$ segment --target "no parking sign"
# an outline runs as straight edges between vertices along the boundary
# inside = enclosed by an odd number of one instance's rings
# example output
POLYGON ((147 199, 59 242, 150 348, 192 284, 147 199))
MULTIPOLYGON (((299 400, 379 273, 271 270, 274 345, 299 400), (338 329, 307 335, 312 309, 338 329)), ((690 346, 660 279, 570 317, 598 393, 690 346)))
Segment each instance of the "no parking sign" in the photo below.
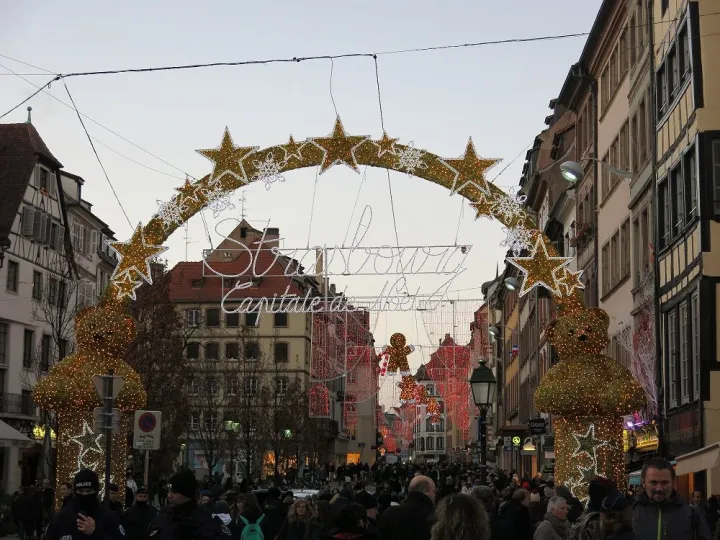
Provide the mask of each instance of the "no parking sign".
POLYGON ((135 411, 134 428, 133 448, 140 450, 156 450, 160 448, 161 426, 161 412, 157 411, 148 411, 141 410, 135 411))

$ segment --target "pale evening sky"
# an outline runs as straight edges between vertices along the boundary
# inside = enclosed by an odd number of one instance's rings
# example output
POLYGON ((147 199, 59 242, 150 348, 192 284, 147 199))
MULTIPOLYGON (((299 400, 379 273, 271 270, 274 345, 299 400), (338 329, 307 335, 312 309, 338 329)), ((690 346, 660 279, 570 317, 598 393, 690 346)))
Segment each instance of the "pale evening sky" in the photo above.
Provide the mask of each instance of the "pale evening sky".
MULTIPOLYGON (((0 0, 0 53, 56 73, 180 64, 263 59, 391 50, 589 31, 601 0, 481 0, 332 2, 328 1, 202 2, 183 1, 102 3, 0 0)), ((147 222, 157 210, 157 200, 168 200, 187 172, 198 178, 211 171, 211 164, 194 149, 216 147, 227 124, 236 144, 268 146, 285 142, 291 133, 298 139, 329 134, 336 114, 330 94, 330 60, 75 78, 65 81, 80 111, 174 166, 167 165, 87 120, 86 124, 131 223, 147 222), (163 173, 138 165, 118 153, 163 173)), ((459 157, 471 135, 480 155, 504 159, 487 175, 492 179, 542 131, 549 101, 557 96, 570 66, 578 60, 585 38, 378 56, 385 126, 390 135, 445 157, 459 157)), ((399 173, 391 174, 400 245, 472 245, 465 272, 452 284, 453 298, 480 299, 480 284, 493 278, 505 252, 499 223, 475 219, 468 206, 460 219, 461 200, 439 186, 399 173)), ((314 215, 309 229, 315 170, 287 172, 285 181, 267 190, 261 183, 245 188, 248 220, 257 227, 279 226, 286 247, 326 244, 343 244, 362 176, 338 165, 318 178, 314 215)), ((33 123, 65 169, 86 179, 83 195, 123 241, 132 232, 102 173, 74 111, 44 93, 31 100, 33 123)), ((335 104, 349 134, 382 135, 373 60, 369 58, 335 59, 332 86, 335 104)), ((375 329, 377 344, 387 344, 391 332, 404 331, 410 343, 422 346, 410 358, 412 368, 429 359, 430 346, 453 325, 439 324, 440 316, 414 312, 379 315, 375 329)), ((349 237, 366 205, 372 206, 373 222, 364 245, 395 245, 386 172, 368 168, 349 237)), ((40 74, 40 70, 0 57, 0 114, 34 92, 33 86, 7 72, 40 74)), ((340 278, 335 281, 351 295, 375 295, 387 278, 340 278)), ((189 222, 188 259, 200 260, 202 249, 210 247, 202 220, 197 216, 189 222)), ((170 264, 185 259, 186 236, 182 228, 168 240, 170 264)), ((506 189, 518 183, 525 155, 520 156, 495 182, 506 189)), ((480 304, 458 303, 458 341, 466 341, 470 312, 480 304)), ((234 197, 237 208, 214 218, 212 212, 204 212, 216 246, 215 224, 240 215, 239 191, 234 197)), ((409 288, 431 292, 447 277, 414 277, 409 288)), ((48 93, 68 103, 63 82, 54 83, 48 93)), ((27 114, 24 105, 1 121, 24 122, 27 114)), ((43 85, 50 77, 31 75, 29 81, 43 85)), ((218 228, 227 234, 227 221, 218 228)))

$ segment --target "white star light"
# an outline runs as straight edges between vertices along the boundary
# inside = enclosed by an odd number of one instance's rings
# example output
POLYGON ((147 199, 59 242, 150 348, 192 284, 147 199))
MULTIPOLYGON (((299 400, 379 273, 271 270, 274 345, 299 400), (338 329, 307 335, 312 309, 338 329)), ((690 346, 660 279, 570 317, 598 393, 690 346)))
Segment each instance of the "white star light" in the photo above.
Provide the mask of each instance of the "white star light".
POLYGON ((213 216, 216 218, 223 212, 227 210, 234 210, 235 206, 229 196, 227 191, 222 188, 219 184, 217 184, 205 190, 204 193, 208 201, 208 206, 213 212, 213 216))
POLYGON ((416 169, 422 170, 427 169, 427 165, 420 159, 425 152, 421 150, 414 148, 414 143, 411 141, 406 148, 397 152, 398 160, 394 167, 406 170, 407 174, 413 175, 416 169))
POLYGON ((269 191, 273 183, 278 182, 284 182, 285 178, 280 174, 286 164, 286 161, 278 162, 274 159, 273 154, 269 153, 264 160, 257 160, 253 161, 253 165, 257 168, 257 172, 252 178, 253 181, 265 181, 265 189, 269 191))
POLYGON ((79 446, 77 462, 76 461, 77 468, 73 473, 73 475, 86 468, 93 470, 96 468, 104 452, 100 444, 100 440, 103 436, 101 433, 94 438, 91 437, 94 433, 87 421, 83 420, 83 424, 81 433, 69 438, 69 441, 74 443, 79 446), (80 439, 89 438, 93 441, 92 446, 86 447, 80 439), (85 458, 90 453, 99 455, 91 456, 91 460, 86 461, 85 458))
POLYGON ((182 203, 178 204, 177 200, 172 200, 165 202, 158 200, 157 201, 159 208, 158 207, 157 217, 160 218, 163 223, 164 228, 169 228, 174 225, 178 225, 183 222, 182 213, 184 212, 185 208, 182 203))
POLYGON ((515 257, 519 257, 523 250, 528 250, 532 244, 533 236, 532 231, 521 226, 515 227, 503 227, 502 230, 506 234, 506 238, 499 244, 512 251, 515 257))

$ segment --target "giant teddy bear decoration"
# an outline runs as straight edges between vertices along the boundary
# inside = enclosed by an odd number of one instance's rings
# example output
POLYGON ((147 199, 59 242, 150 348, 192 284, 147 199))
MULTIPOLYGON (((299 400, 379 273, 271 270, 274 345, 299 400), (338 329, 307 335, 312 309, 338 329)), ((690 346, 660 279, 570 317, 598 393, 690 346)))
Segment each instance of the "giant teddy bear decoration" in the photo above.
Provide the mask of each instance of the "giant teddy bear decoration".
POLYGON ((619 485, 624 485, 624 466, 622 436, 622 417, 645 407, 645 394, 628 369, 603 353, 609 342, 608 334, 609 318, 606 312, 597 308, 578 308, 552 321, 545 330, 548 339, 555 347, 561 361, 551 368, 541 380, 535 395, 535 405, 538 410, 553 415, 556 454, 555 481, 569 487, 573 494, 581 500, 587 499, 588 482, 598 475, 614 480, 619 485))
MULTIPOLYGON (((85 308, 78 313, 75 322, 77 351, 60 361, 47 376, 41 379, 35 386, 34 399, 39 406, 56 414, 58 422, 57 445, 57 468, 56 483, 69 482, 80 469, 88 468, 97 472, 101 480, 101 491, 104 491, 105 455, 105 435, 93 431, 93 409, 102 405, 100 397, 93 383, 93 376, 106 375, 113 369, 113 375, 124 378, 124 383, 116 397, 114 407, 126 414, 145 406, 146 394, 139 376, 123 359, 134 336, 135 328, 133 319, 124 313, 122 305, 111 304, 105 296, 99 305, 85 308)), ((128 417, 124 413, 119 429, 113 432, 111 480, 119 483, 125 476, 125 464, 127 453, 127 435, 128 417)))

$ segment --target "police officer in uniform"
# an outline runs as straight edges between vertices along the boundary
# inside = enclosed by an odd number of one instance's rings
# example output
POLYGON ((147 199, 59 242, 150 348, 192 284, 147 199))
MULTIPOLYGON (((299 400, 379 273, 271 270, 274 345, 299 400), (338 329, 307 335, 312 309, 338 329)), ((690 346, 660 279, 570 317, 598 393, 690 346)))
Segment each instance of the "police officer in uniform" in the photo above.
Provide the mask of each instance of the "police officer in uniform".
POLYGON ((135 495, 135 499, 132 505, 121 517, 121 523, 125 531, 128 538, 140 540, 148 540, 148 529, 151 522, 158 514, 158 510, 149 503, 149 497, 148 490, 143 487, 138 487, 135 495))
POLYGON ((76 474, 73 483, 73 496, 62 510, 54 515, 45 533, 44 540, 76 540, 86 538, 96 538, 106 540, 121 540, 125 538, 125 533, 119 521, 119 516, 98 502, 99 482, 97 474, 93 471, 84 468, 76 474))
POLYGON ((193 472, 188 469, 184 469, 172 476, 169 481, 168 504, 152 521, 148 529, 148 537, 152 540, 227 540, 232 538, 231 530, 213 515, 211 511, 197 504, 196 500, 197 482, 193 472))

